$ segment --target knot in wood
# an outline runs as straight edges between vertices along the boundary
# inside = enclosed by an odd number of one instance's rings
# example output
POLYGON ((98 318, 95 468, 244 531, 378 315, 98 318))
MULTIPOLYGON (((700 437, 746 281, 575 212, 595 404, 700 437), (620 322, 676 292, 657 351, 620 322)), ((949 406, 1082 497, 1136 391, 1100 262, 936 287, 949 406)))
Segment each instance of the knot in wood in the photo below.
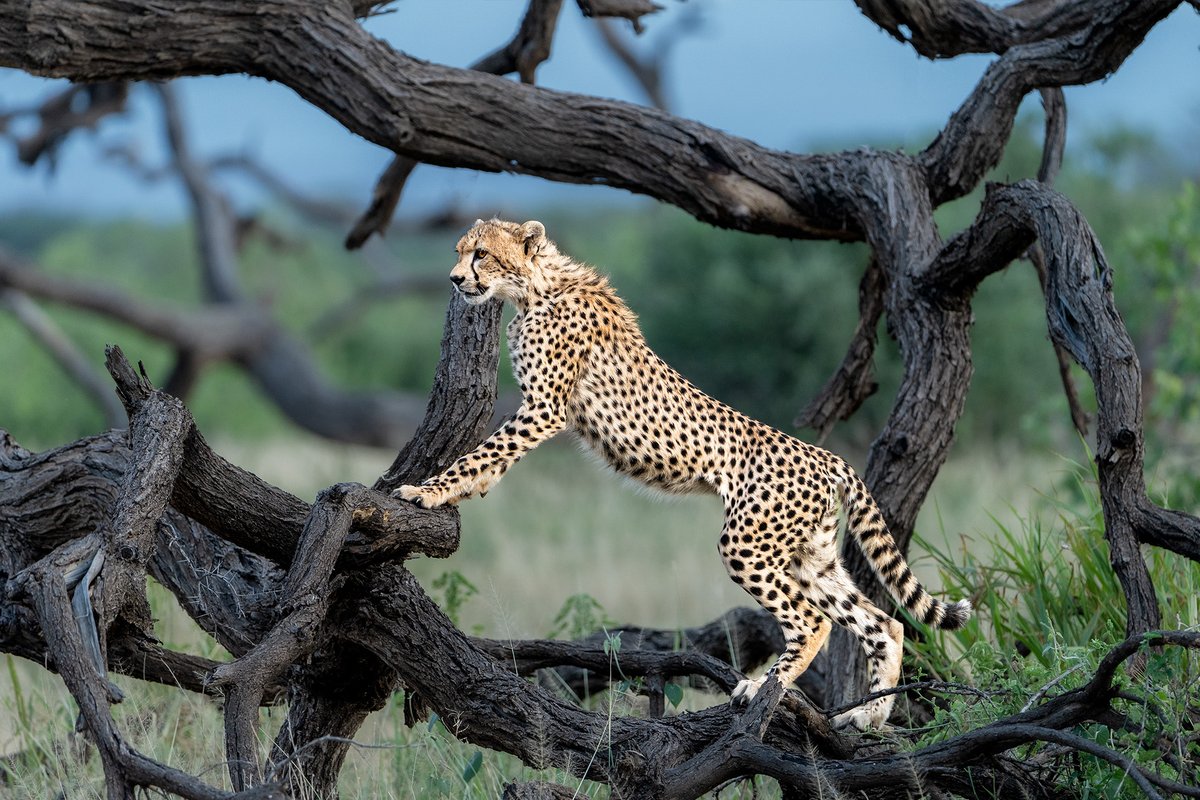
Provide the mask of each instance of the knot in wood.
POLYGON ((888 445, 888 450, 893 456, 900 457, 904 456, 909 451, 910 445, 909 437, 905 434, 901 433, 892 438, 888 445))
POLYGON ((1127 428, 1121 428, 1112 438, 1112 443, 1115 448, 1122 449, 1127 449, 1133 446, 1136 441, 1136 432, 1127 428))
POLYGON ((286 612, 289 613, 306 608, 310 608, 321 602, 321 598, 315 593, 310 592, 305 594, 296 596, 290 599, 286 605, 286 612))
POLYGON ((15 606, 11 606, 6 601, 0 608, 0 642, 12 641, 21 630, 15 610, 15 606))
POLYGON ((126 561, 133 562, 138 561, 139 554, 137 549, 133 544, 125 543, 119 546, 117 550, 117 555, 119 559, 126 561))

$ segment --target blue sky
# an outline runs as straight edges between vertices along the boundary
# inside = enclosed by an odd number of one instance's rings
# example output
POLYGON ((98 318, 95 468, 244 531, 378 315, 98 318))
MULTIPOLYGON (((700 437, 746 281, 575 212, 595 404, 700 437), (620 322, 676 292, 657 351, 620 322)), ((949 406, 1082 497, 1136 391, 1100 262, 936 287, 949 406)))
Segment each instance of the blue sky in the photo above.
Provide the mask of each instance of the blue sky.
MULTIPOLYGON (((636 44, 649 48, 674 14, 699 13, 704 24, 670 53, 668 85, 675 112, 773 147, 803 151, 891 141, 922 143, 966 97, 991 58, 979 55, 932 63, 883 33, 846 0, 660 0, 667 7, 636 44)), ((179 81, 195 148, 205 154, 250 153, 302 190, 363 204, 389 154, 347 132, 285 87, 256 79, 230 76, 179 81)), ((56 170, 23 168, 9 145, 0 150, 0 214, 26 208, 56 208, 106 215, 167 219, 182 214, 183 199, 177 185, 143 185, 97 157, 105 144, 134 144, 151 163, 162 157, 162 139, 154 100, 145 91, 134 94, 134 113, 126 120, 105 122, 95 134, 76 137, 63 151, 56 170)), ((1184 7, 1160 24, 1117 74, 1102 83, 1066 90, 1073 135, 1122 123, 1149 129, 1183 152, 1200 130, 1200 16, 1184 7)), ((367 22, 370 30, 409 54, 449 65, 465 65, 509 39, 524 9, 524 0, 399 0, 395 12, 367 22)), ((467 208, 492 203, 618 202, 629 196, 608 188, 554 186, 538 179, 421 167, 409 187, 401 210, 417 210, 455 198, 467 208)), ((544 86, 642 102, 636 87, 605 54, 594 31, 572 2, 565 2, 551 60, 538 71, 544 86)), ((45 94, 55 83, 0 69, 0 107, 22 106, 45 94)), ((239 202, 257 202, 252 189, 241 187, 239 202)))

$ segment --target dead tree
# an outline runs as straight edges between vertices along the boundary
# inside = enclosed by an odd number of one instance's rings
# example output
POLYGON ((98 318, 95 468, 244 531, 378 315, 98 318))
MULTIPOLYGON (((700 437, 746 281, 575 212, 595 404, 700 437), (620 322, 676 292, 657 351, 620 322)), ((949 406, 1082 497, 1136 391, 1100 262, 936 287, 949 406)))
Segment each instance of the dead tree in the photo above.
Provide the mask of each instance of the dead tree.
MULTIPOLYGON (((387 489, 435 472, 482 437, 494 398, 499 309, 450 306, 438 375, 423 424, 375 487, 336 484, 309 505, 226 463, 206 446, 181 402, 154 388, 113 350, 108 367, 129 417, 129 433, 106 433, 36 456, 5 437, 2 450, 0 649, 44 660, 62 675, 103 758, 110 797, 129 797, 137 785, 158 786, 186 797, 222 797, 226 793, 130 750, 112 723, 107 706, 120 698, 104 676, 110 668, 157 679, 182 674, 189 689, 223 692, 229 772, 241 797, 287 791, 299 773, 322 795, 332 795, 350 734, 400 686, 408 691, 414 716, 432 708, 472 742, 610 784, 617 796, 691 798, 741 775, 768 774, 795 797, 831 788, 872 797, 979 794, 1047 796, 1053 789, 1003 753, 1032 741, 1049 742, 1117 763, 1149 797, 1199 792, 1080 737, 1072 728, 1086 722, 1117 726, 1115 670, 1144 645, 1196 647, 1197 633, 1160 632, 1157 599, 1138 546, 1146 543, 1200 561, 1200 519, 1158 507, 1146 497, 1140 367, 1111 293, 1111 269, 1095 235, 1069 199, 1047 186, 1062 144, 1059 87, 1094 82, 1113 72, 1180 0, 1052 0, 997 9, 972 0, 858 1, 865 15, 929 58, 988 51, 998 56, 932 143, 918 154, 865 149, 812 156, 775 151, 654 109, 565 93, 414 60, 365 33, 354 16, 376 11, 378 3, 263 2, 250 7, 234 2, 0 2, 0 65, 83 82, 159 80, 179 75, 247 73, 283 83, 357 133, 412 161, 612 186, 654 197, 715 225, 777 236, 867 242, 873 253, 861 285, 862 322, 841 366, 801 419, 819 430, 853 413, 870 392, 875 323, 883 315, 900 346, 905 372, 888 420, 871 449, 864 476, 902 547, 950 445, 971 379, 971 297, 981 280, 1038 246, 1051 340, 1086 370, 1097 389, 1096 452, 1108 543, 1128 604, 1128 636, 1085 686, 916 753, 853 758, 851 745, 800 695, 763 691, 741 715, 723 706, 672 718, 604 720, 525 680, 451 625, 402 564, 411 554, 446 555, 457 546, 456 511, 425 511, 390 500, 387 489), (934 226, 933 209, 975 189, 1001 156, 1021 99, 1035 89, 1050 98, 1044 179, 991 185, 973 225, 947 241, 934 226), (165 650, 150 637, 142 577, 148 573, 162 581, 237 660, 221 666, 165 650), (260 764, 251 743, 258 706, 285 691, 289 710, 268 763, 260 764), (208 580, 219 564, 237 596, 208 580)), ((726 690, 738 676, 710 650, 676 653, 644 648, 634 659, 650 687, 670 675, 699 676, 726 690)), ((562 665, 591 670, 602 664, 593 643, 570 645, 520 645, 517 672, 562 665)), ((854 674, 859 654, 848 638, 832 640, 830 674, 854 674)), ((845 679, 824 687, 827 706, 860 702, 861 686, 845 679)), ((637 16, 652 4, 591 1, 584 10, 637 16)), ((846 553, 862 586, 874 585, 862 558, 846 553)), ((526 19, 554 4, 532 0, 526 19)))

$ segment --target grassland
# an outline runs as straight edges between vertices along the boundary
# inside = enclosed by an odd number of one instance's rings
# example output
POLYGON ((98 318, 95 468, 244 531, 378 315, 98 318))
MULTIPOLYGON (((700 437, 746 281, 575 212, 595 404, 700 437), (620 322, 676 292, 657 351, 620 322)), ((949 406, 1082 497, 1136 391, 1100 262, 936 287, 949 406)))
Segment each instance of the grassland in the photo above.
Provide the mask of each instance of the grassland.
MULTIPOLYGON (((725 576, 714 545, 721 522, 720 502, 710 496, 669 499, 650 495, 603 470, 568 442, 555 442, 531 453, 488 497, 463 504, 463 547, 448 560, 419 559, 409 564, 428 589, 446 571, 457 571, 479 590, 456 610, 464 630, 499 638, 539 637, 551 632, 563 601, 583 593, 600 602, 608 619, 664 627, 687 626, 704 622, 749 599, 725 576)), ((456 741, 438 724, 406 729, 398 702, 371 717, 358 739, 370 748, 355 748, 344 773, 343 797, 495 797, 504 781, 527 774, 514 759, 487 752, 469 782, 462 777, 478 750, 456 741)), ((62 796, 67 799, 101 797, 103 790, 98 759, 80 760, 73 741, 74 707, 57 677, 34 665, 7 657, 0 679, 0 752, 39 754, 42 758, 15 762, 11 783, 0 787, 0 797, 62 796)), ((920 526, 926 538, 938 542, 975 541, 1013 508, 1026 508, 1035 486, 1059 467, 1054 459, 971 453, 948 465, 920 526)), ((213 782, 224 782, 219 712, 209 700, 117 677, 129 699, 116 710, 134 745, 180 768, 202 773, 213 782)), ((226 457, 304 498, 341 479, 369 482, 387 466, 391 453, 329 444, 307 437, 248 444, 219 440, 214 444, 226 457)), ((167 592, 152 586, 159 636, 170 646, 219 658, 226 656, 177 607, 167 592)), ((268 741, 284 715, 278 708, 262 712, 264 742, 268 741)), ((914 552, 918 573, 937 585, 933 563, 914 552)), ((637 700, 618 696, 615 713, 636 712, 637 700)), ((684 707, 701 707, 721 699, 699 695, 687 697, 684 707)), ((564 774, 547 778, 571 782, 564 774)))

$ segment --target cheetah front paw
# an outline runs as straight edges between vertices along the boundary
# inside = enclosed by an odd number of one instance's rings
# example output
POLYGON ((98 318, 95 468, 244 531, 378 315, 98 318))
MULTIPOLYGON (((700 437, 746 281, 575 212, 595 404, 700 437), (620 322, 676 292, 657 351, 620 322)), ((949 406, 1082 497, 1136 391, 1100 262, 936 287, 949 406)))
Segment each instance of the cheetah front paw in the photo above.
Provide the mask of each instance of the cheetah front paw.
POLYGON ((730 705, 735 708, 743 708, 749 705, 750 701, 755 697, 769 676, 764 675, 756 679, 744 679, 739 682, 731 694, 730 701, 730 705))
POLYGON ((457 499, 444 490, 434 486, 423 486, 403 485, 392 492, 393 496, 413 503, 423 508, 430 509, 445 505, 453 505, 457 499))

